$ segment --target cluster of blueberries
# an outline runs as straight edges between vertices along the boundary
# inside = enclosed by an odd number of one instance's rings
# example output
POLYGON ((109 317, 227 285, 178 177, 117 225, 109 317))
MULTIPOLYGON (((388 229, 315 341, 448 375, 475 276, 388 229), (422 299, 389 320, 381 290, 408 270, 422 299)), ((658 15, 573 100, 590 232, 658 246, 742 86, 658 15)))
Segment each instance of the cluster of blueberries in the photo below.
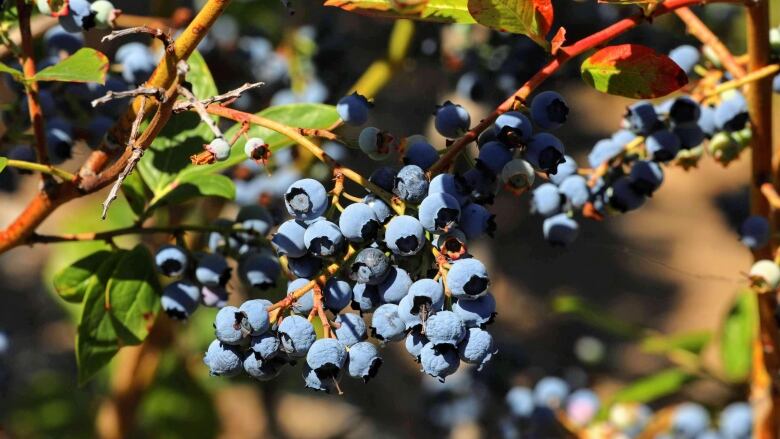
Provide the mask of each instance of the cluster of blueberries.
MULTIPOLYGON (((150 76, 157 64, 159 55, 154 53, 149 46, 135 41, 123 45, 115 52, 114 61, 121 73, 109 74, 104 85, 93 83, 40 82, 39 101, 45 120, 45 131, 48 157, 52 164, 59 165, 72 157, 75 144, 80 141, 92 148, 99 146, 109 129, 122 113, 125 103, 120 100, 113 100, 92 109, 91 101, 103 96, 109 91, 117 92, 130 90, 141 84, 150 76)), ((105 0, 98 0, 91 3, 85 0, 74 0, 69 2, 68 13, 59 17, 59 25, 47 31, 43 37, 44 54, 37 63, 38 71, 61 61, 84 47, 84 30, 108 28, 116 12, 112 4, 105 0)), ((7 125, 22 132, 30 126, 27 102, 22 85, 5 76, 9 86, 17 95, 18 111, 3 112, 7 125)), ((14 160, 37 162, 36 151, 28 144, 15 144, 12 140, 0 154, 14 160)), ((29 171, 6 168, 0 175, 0 190, 11 192, 18 186, 18 176, 29 171)), ((38 0, 36 4, 43 15, 52 13, 46 0, 38 0)), ((17 62, 14 68, 21 69, 17 62)))
MULTIPOLYGON (((599 398, 591 389, 581 388, 573 391, 565 380, 550 375, 537 382, 533 388, 518 386, 512 388, 505 397, 509 415, 501 424, 504 439, 514 439, 522 437, 547 437, 559 427, 560 412, 569 426, 584 431, 584 437, 634 438, 643 435, 653 416, 653 411, 649 406, 639 403, 616 403, 611 406, 605 419, 598 417, 602 405, 599 398)), ((684 402, 674 407, 667 430, 661 431, 654 437, 658 439, 747 439, 752 437, 753 414, 750 404, 745 402, 734 402, 726 406, 718 416, 717 426, 711 424, 711 416, 707 409, 698 403, 684 402)))

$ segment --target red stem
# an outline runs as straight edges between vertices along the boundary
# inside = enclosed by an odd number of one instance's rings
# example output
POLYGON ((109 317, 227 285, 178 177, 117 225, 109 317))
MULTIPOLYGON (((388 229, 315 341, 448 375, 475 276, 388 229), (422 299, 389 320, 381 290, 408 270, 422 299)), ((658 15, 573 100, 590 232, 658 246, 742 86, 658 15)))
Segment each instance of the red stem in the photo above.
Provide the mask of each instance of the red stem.
MULTIPOLYGON (((30 120, 34 131, 37 162, 48 165, 49 163, 44 126, 44 119, 39 100, 39 87, 36 81, 32 81, 26 87, 27 100, 30 120)), ((32 6, 26 3, 25 0, 17 0, 17 7, 19 18, 19 26, 21 38, 21 46, 23 55, 20 61, 22 65, 25 78, 30 79, 36 75, 36 67, 34 55, 33 40, 30 24, 31 12, 32 6)), ((43 179, 49 177, 45 174, 41 174, 43 179)))

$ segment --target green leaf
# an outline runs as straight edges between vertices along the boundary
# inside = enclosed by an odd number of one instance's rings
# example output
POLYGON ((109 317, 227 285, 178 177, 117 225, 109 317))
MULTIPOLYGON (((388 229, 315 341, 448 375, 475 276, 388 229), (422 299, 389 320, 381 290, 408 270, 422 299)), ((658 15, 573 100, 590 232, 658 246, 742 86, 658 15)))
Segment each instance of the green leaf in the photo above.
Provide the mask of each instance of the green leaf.
POLYGON ((160 306, 161 288, 157 278, 155 264, 149 250, 143 245, 139 244, 132 251, 124 252, 109 280, 107 286, 109 297, 110 314, 113 318, 114 326, 122 336, 123 341, 130 344, 137 344, 142 342, 146 337, 160 306))
POLYGON ((20 71, 9 66, 1 62, 0 63, 0 73, 6 73, 10 74, 15 81, 20 82, 24 82, 24 74, 20 71))
POLYGON ((744 382, 750 373, 752 353, 752 343, 757 325, 757 317, 758 311, 755 294, 747 290, 740 293, 729 311, 722 328, 720 341, 721 355, 725 376, 730 380, 737 382, 744 382))
POLYGON ((90 379, 111 360, 120 347, 118 335, 115 330, 109 312, 107 286, 111 274, 126 251, 116 251, 107 256, 106 261, 88 281, 84 295, 84 302, 80 319, 77 329, 76 344, 76 355, 78 367, 78 380, 81 386, 90 379))
POLYGON ((5 157, 0 157, 0 172, 2 172, 5 168, 7 165, 8 159, 5 157))
POLYGON ((122 191, 132 211, 139 217, 144 212, 148 199, 147 192, 148 190, 143 180, 138 172, 133 172, 125 178, 122 187, 122 191))
POLYGON ((158 207, 163 204, 179 204, 196 197, 213 196, 224 198, 231 200, 235 198, 235 185, 231 179, 223 175, 218 174, 196 175, 183 173, 172 182, 150 202, 150 208, 158 207))
POLYGON ((36 81, 84 82, 96 82, 104 85, 109 66, 108 58, 102 53, 90 48, 82 48, 72 55, 56 64, 48 67, 38 72, 32 79, 36 81))
POLYGON ((550 0, 468 0, 468 9, 471 15, 478 23, 496 30, 526 35, 542 47, 549 50, 550 46, 545 37, 552 27, 553 13, 553 8, 550 0))
POLYGON ((96 277, 101 268, 107 264, 114 264, 117 262, 112 259, 112 251, 100 250, 80 259, 56 274, 53 279, 53 284, 56 291, 62 299, 69 302, 76 303, 80 303, 83 299, 92 278, 96 277))
POLYGON ((354 12, 363 15, 397 19, 402 18, 447 23, 474 24, 476 22, 469 12, 468 5, 468 0, 420 0, 416 2, 407 0, 408 7, 402 8, 396 7, 400 2, 389 0, 327 0, 323 5, 341 8, 346 11, 354 12))
POLYGON ((655 374, 644 377, 630 384, 617 392, 612 398, 612 402, 637 402, 646 403, 671 394, 676 392, 685 384, 695 378, 695 376, 681 369, 675 368, 670 368, 655 374))
POLYGON ((713 337, 711 331, 693 331, 679 334, 665 335, 654 335, 646 337, 642 340, 641 345, 642 350, 649 353, 659 354, 677 350, 685 350, 696 354, 700 353, 713 337))
MULTIPOLYGON (((189 112, 173 115, 169 121, 138 163, 138 170, 141 177, 156 198, 163 192, 170 192, 171 188, 166 187, 176 178, 179 173, 190 165, 189 157, 203 151, 203 145, 212 138, 213 134, 207 126, 203 124, 197 114, 189 112)), ((199 52, 193 52, 188 61, 190 71, 187 76, 187 80, 192 84, 192 91, 196 97, 202 99, 218 94, 217 89, 208 67, 199 52)))
POLYGON ((610 94, 637 99, 651 99, 667 95, 679 89, 688 82, 687 75, 677 64, 668 57, 648 47, 634 44, 623 44, 602 48, 584 61, 581 66, 581 72, 584 81, 599 91, 610 94))
POLYGON ((562 314, 570 314, 593 326, 615 335, 628 338, 638 338, 643 332, 642 328, 631 323, 622 320, 610 315, 604 311, 585 303, 580 297, 563 295, 555 298, 553 302, 553 308, 555 312, 562 314))

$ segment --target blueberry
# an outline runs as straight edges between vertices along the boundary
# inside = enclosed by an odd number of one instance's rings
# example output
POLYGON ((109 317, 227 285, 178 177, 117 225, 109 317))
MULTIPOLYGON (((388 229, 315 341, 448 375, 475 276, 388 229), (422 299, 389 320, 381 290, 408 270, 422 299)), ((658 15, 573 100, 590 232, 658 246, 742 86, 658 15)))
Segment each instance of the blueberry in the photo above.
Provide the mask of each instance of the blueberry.
MULTIPOLYGON (((70 33, 61 26, 56 26, 46 31, 43 37, 44 45, 49 55, 57 56, 61 52, 65 52, 69 55, 71 55, 83 47, 84 43, 83 35, 80 33, 70 33)), ((47 0, 42 1, 48 6, 47 0)))
POLYGON ((564 155, 565 151, 562 142, 556 137, 548 133, 539 133, 533 136, 527 147, 525 158, 531 164, 549 174, 556 174, 558 166, 565 160, 564 155))
POLYGON ((579 226, 577 222, 564 213, 561 213, 545 219, 543 225, 543 233, 546 241, 553 245, 567 246, 571 244, 575 241, 579 231, 579 226))
POLYGON ((279 376, 283 367, 287 362, 281 358, 277 357, 266 359, 261 358, 259 354, 250 352, 243 361, 243 369, 248 375, 260 381, 268 381, 279 376))
POLYGON ((715 107, 708 105, 702 105, 700 108, 701 113, 697 123, 707 137, 712 137, 716 133, 717 129, 715 122, 715 107))
POLYGON ((466 335, 466 328, 464 323, 456 313, 447 310, 435 313, 427 319, 426 326, 426 336, 435 346, 444 345, 457 346, 463 340, 466 335))
POLYGON ((213 307, 220 308, 224 307, 227 303, 228 297, 228 292, 222 287, 216 286, 218 287, 201 286, 201 300, 204 305, 208 307, 213 307))
POLYGON ((275 333, 270 332, 266 332, 260 335, 251 337, 249 346, 252 352, 253 352, 262 360, 267 360, 277 356, 281 345, 279 339, 275 333))
POLYGON ((750 404, 743 402, 736 402, 730 404, 723 409, 720 416, 720 431, 724 438, 747 439, 752 436, 753 412, 750 404))
POLYGON ((165 287, 162 294, 161 305, 166 314, 172 318, 179 320, 187 320, 197 307, 199 303, 200 293, 200 288, 196 285, 187 281, 176 281, 165 287))
POLYGON ((656 130, 661 123, 659 120, 653 104, 647 101, 640 101, 629 106, 626 113, 625 118, 627 122, 627 128, 638 135, 646 135, 656 130))
POLYGON ((566 412, 567 416, 575 425, 584 426, 590 423, 597 416, 600 406, 600 401, 597 395, 592 391, 588 389, 578 389, 569 396, 566 402, 566 412))
POLYGON ((368 113, 371 105, 367 98, 366 98, 356 92, 344 97, 339 100, 336 106, 336 111, 344 122, 351 125, 359 126, 365 124, 368 119, 368 113))
POLYGON ((394 180, 393 193, 404 201, 412 203, 420 203, 424 198, 427 195, 429 184, 424 171, 418 166, 414 165, 407 165, 399 170, 394 180))
POLYGON ((388 157, 391 151, 390 147, 393 139, 390 135, 382 131, 375 127, 367 127, 362 130, 358 139, 358 145, 361 150, 373 160, 380 161, 388 157))
MULTIPOLYGON (((532 165, 524 159, 514 159, 507 162, 501 171, 501 179, 509 188, 515 191, 520 191, 528 189, 532 186, 535 179, 535 172, 532 165)), ((561 173, 561 167, 560 167, 557 175, 561 173)))
POLYGON ((601 164, 611 160, 623 153, 624 149, 624 145, 617 142, 612 139, 602 139, 595 144, 588 156, 589 165, 593 168, 598 168, 601 164))
MULTIPOLYGON (((226 306, 217 313, 214 324, 216 338, 222 343, 234 345, 240 344, 248 333, 247 329, 250 325, 246 322, 247 316, 242 310, 233 306, 226 306)), ((266 330, 267 328, 267 313, 266 315, 266 330)))
POLYGON ((439 160, 439 153, 431 144, 426 141, 418 141, 407 145, 402 162, 406 165, 415 165, 426 171, 439 160))
POLYGON ((369 181, 373 183, 379 187, 387 191, 392 191, 394 187, 397 171, 393 167, 387 166, 381 166, 373 171, 369 177, 369 181))
POLYGON ((421 333, 422 329, 421 327, 416 327, 411 330, 408 334, 405 340, 405 347, 407 351, 415 360, 419 362, 421 353, 424 346, 430 342, 425 335, 421 333))
POLYGON ((683 403, 678 406, 675 411, 672 418, 672 431, 676 436, 683 439, 690 438, 694 438, 708 428, 710 421, 709 415, 705 409, 701 405, 694 403, 683 403))
POLYGON ((505 400, 509 408, 512 415, 519 418, 529 418, 533 412, 535 404, 532 390, 526 387, 518 386, 514 386, 506 395, 505 400))
POLYGON ((724 100, 716 107, 714 117, 716 127, 720 130, 733 131, 738 131, 744 128, 748 120, 748 115, 747 102, 742 94, 737 92, 729 98, 724 100))
POLYGON ((230 279, 231 271, 226 259, 221 255, 209 253, 203 256, 199 261, 195 271, 196 280, 204 285, 213 286, 225 286, 230 279))
POLYGON ((308 178, 299 180, 291 185, 287 190, 284 196, 286 206, 289 213, 297 219, 305 221, 310 221, 324 214, 328 206, 328 200, 327 193, 323 185, 319 182, 313 179, 308 178))
POLYGON ((625 145, 636 139, 637 135, 631 131, 627 129, 621 129, 612 134, 610 139, 614 142, 621 146, 625 145))
POLYGON ((371 312, 379 306, 381 302, 381 296, 377 286, 363 283, 357 283, 353 289, 352 308, 361 312, 371 312))
POLYGON ((452 311, 457 314, 468 328, 475 327, 480 327, 492 322, 496 314, 496 303, 492 294, 489 293, 474 300, 459 300, 452 304, 452 311))
POLYGON ((372 344, 368 342, 359 342, 350 347, 349 352, 348 372, 351 377, 362 379, 366 384, 371 378, 375 377, 383 361, 379 355, 377 348, 372 344))
POLYGON ((322 269, 322 259, 306 253, 304 256, 297 258, 288 257, 287 260, 289 270, 294 276, 304 278, 312 278, 322 269))
POLYGON ((460 362, 456 348, 445 346, 437 347, 432 343, 428 343, 422 349, 420 353, 420 363, 423 372, 444 382, 445 378, 457 371, 460 362))
POLYGON ((370 327, 373 337, 382 342, 398 341, 404 338, 406 328, 404 323, 398 315, 398 306, 394 304, 383 304, 376 309, 373 314, 370 327))
POLYGON ((369 205, 361 203, 354 203, 346 207, 339 218, 339 227, 344 237, 350 241, 355 242, 361 242, 372 241, 376 236, 380 227, 380 223, 374 211, 369 205))
POLYGON ((307 251, 304 239, 306 229, 306 225, 296 220, 288 220, 280 225, 277 231, 273 236, 271 240, 271 244, 275 251, 280 255, 285 255, 292 258, 297 258, 302 257, 307 254, 307 251))
POLYGON ((209 369, 211 376, 234 376, 238 374, 242 367, 243 358, 241 353, 236 346, 227 345, 222 343, 218 340, 213 340, 209 346, 203 360, 206 365, 209 369))
POLYGON ((395 254, 402 256, 410 256, 419 253, 423 248, 426 241, 423 225, 414 217, 406 215, 401 215, 393 218, 386 227, 385 236, 385 241, 389 249, 395 254))
POLYGON ((669 117, 673 124, 678 125, 697 122, 701 115, 701 111, 699 103, 692 99, 691 97, 683 95, 678 97, 673 100, 669 109, 669 117))
POLYGON ((436 193, 445 193, 453 197, 462 205, 468 202, 469 189, 463 179, 452 174, 444 173, 438 175, 431 180, 428 190, 428 195, 436 193))
POLYGON ((245 302, 238 308, 246 317, 246 325, 248 326, 251 336, 258 336, 267 331, 270 327, 270 318, 267 308, 273 304, 269 301, 264 299, 253 299, 245 302))
POLYGON ((445 193, 434 193, 425 197, 419 206, 418 213, 418 217, 424 228, 430 232, 435 232, 440 231, 445 232, 457 224, 459 220, 461 211, 459 202, 453 197, 445 193))
MULTIPOLYGON (((414 302, 415 298, 406 294, 398 303, 398 315, 404 323, 405 327, 407 330, 423 326, 423 322, 422 318, 423 314, 421 307, 415 307, 414 302)), ((427 313, 425 316, 427 321, 427 313)))
POLYGON ((112 3, 106 0, 97 0, 92 3, 90 8, 94 16, 95 27, 99 29, 107 29, 111 28, 116 15, 115 13, 115 9, 112 3))
POLYGON ((71 0, 68 4, 68 14, 59 17, 59 24, 67 31, 73 33, 81 32, 95 27, 95 13, 91 11, 90 4, 88 0, 71 0))
POLYGON ((323 219, 308 226, 304 235, 304 242, 309 252, 315 256, 324 257, 334 256, 341 252, 345 246, 344 237, 337 225, 329 221, 323 219))
MULTIPOLYGON (((156 66, 156 59, 147 46, 141 45, 143 47, 134 50, 123 59, 120 63, 122 67, 122 71, 121 75, 125 82, 135 86, 140 85, 150 78, 156 66)), ((224 154, 224 150, 225 144, 214 147, 223 149, 219 153, 224 154)), ((117 52, 117 61, 119 58, 119 52, 117 52)), ((213 151, 216 155, 217 150, 213 151)))
POLYGON ((346 362, 348 355, 345 346, 338 340, 331 338, 323 338, 315 341, 307 352, 306 358, 306 362, 309 367, 314 370, 317 375, 322 378, 334 378, 338 377, 346 362))
POLYGON ((498 180, 495 175, 482 169, 475 167, 466 172, 462 177, 466 187, 468 188, 470 197, 473 202, 481 204, 492 204, 495 196, 498 190, 498 180))
POLYGON ((316 339, 316 335, 313 326, 306 318, 295 315, 284 317, 278 328, 278 332, 281 343, 281 350, 292 357, 303 357, 312 345, 316 339))
POLYGON ((490 126, 481 133, 477 139, 477 145, 480 147, 485 144, 491 141, 498 140, 499 130, 495 124, 490 126))
POLYGON ((493 141, 485 144, 480 148, 478 156, 476 160, 477 165, 482 169, 495 175, 500 174, 506 164, 512 160, 514 154, 502 143, 497 141, 493 141))
POLYGON ((335 333, 338 340, 346 346, 350 347, 357 343, 364 341, 367 337, 367 328, 363 319, 360 315, 351 313, 338 314, 335 319, 337 326, 335 333))
POLYGON ((565 381, 557 377, 549 376, 541 379, 535 386, 533 391, 535 404, 538 406, 553 409, 557 409, 561 407, 569 393, 569 386, 565 381))
POLYGON ((697 147, 702 144, 706 137, 704 132, 697 123, 687 123, 685 124, 677 125, 671 131, 680 139, 680 149, 687 150, 697 147))
POLYGON ((331 277, 326 282, 322 290, 324 303, 324 307, 334 313, 337 313, 350 304, 353 296, 353 292, 351 287, 348 282, 337 277, 331 277))
POLYGON ((330 393, 335 390, 338 390, 338 379, 341 377, 325 376, 321 376, 307 364, 305 364, 303 368, 302 373, 306 387, 316 391, 323 391, 326 393, 330 393))
POLYGON ((563 180, 558 187, 559 191, 575 209, 581 209, 590 197, 590 189, 588 185, 588 181, 583 177, 579 175, 573 175, 563 180))
POLYGON ((752 250, 757 250, 763 248, 768 244, 770 237, 770 225, 766 217, 758 215, 754 215, 747 218, 740 226, 740 241, 746 246, 752 250))
POLYGON ((417 315, 421 307, 426 306, 428 315, 443 309, 445 299, 443 285, 439 282, 432 279, 423 278, 416 281, 409 287, 408 295, 412 298, 413 305, 412 312, 417 315))
POLYGON ((239 264, 239 270, 243 278, 250 287, 262 290, 266 290, 275 286, 277 278, 280 276, 281 270, 277 259, 267 255, 254 253, 250 255, 239 264))
POLYGON ((51 123, 49 123, 46 128, 47 150, 49 157, 51 163, 56 165, 64 162, 72 157, 73 140, 70 134, 66 131, 57 127, 50 127, 51 123))
POLYGON ((561 195, 557 187, 551 183, 545 183, 535 188, 532 194, 531 205, 531 212, 547 217, 557 214, 561 210, 562 204, 561 195))
POLYGON ((629 174, 630 183, 636 193, 647 196, 651 195, 660 187, 663 182, 664 176, 663 170, 659 164, 651 161, 639 160, 634 163, 629 174))
POLYGON ((774 76, 772 84, 773 84, 773 92, 777 94, 778 93, 780 93, 780 74, 774 76))
POLYGON ((412 280, 407 272, 403 269, 396 266, 391 267, 387 276, 384 281, 377 286, 382 301, 386 303, 393 303, 397 304, 407 293, 412 284, 412 280))
POLYGON ((87 130, 88 136, 86 140, 88 145, 92 149, 97 149, 104 140, 110 128, 113 126, 114 120, 106 116, 97 115, 92 118, 87 126, 87 130))
MULTIPOLYGON (((262 237, 268 235, 274 225, 274 221, 270 213, 265 207, 257 205, 248 205, 241 208, 238 213, 235 222, 241 224, 241 228, 254 233, 262 237)), ((248 235, 245 239, 249 239, 248 235)))
POLYGON ((535 123, 544 129, 556 129, 566 122, 569 112, 569 108, 565 100, 559 93, 552 91, 545 91, 534 97, 530 105, 531 116, 535 123))
POLYGON ((494 345, 493 337, 490 333, 479 328, 471 328, 466 332, 466 336, 458 346, 459 355, 461 360, 467 363, 478 365, 477 371, 481 371, 485 364, 489 362, 498 351, 494 345))
POLYGON ((386 277, 390 268, 390 264, 389 260, 381 250, 374 248, 365 248, 359 252, 350 267, 350 277, 359 283, 364 283, 372 285, 379 285, 386 277))
POLYGON ((487 294, 487 289, 489 285, 489 280, 487 272, 484 265, 478 260, 474 258, 469 258, 465 259, 459 259, 452 264, 447 274, 446 281, 447 288, 451 291, 453 297, 464 300, 472 300, 487 294))
POLYGON ((373 210, 375 215, 379 222, 383 224, 392 217, 393 213, 390 207, 380 198, 373 194, 368 194, 363 198, 362 202, 369 206, 373 210))
POLYGON ((675 158, 681 146, 680 138, 671 131, 666 129, 656 130, 646 138, 645 145, 648 157, 653 161, 662 162, 667 162, 675 158))
POLYGON ((614 181, 612 185, 606 192, 606 202, 613 208, 622 213, 637 209, 645 202, 645 196, 636 189, 632 184, 631 178, 627 176, 623 176, 614 181))
POLYGON ((516 111, 510 111, 499 116, 495 122, 495 129, 498 134, 497 138, 508 145, 513 146, 527 143, 531 138, 533 134, 533 127, 529 118, 523 113, 516 111))
POLYGON ((484 206, 474 203, 469 203, 461 209, 461 217, 459 223, 460 228, 468 240, 475 239, 485 234, 492 237, 496 228, 495 219, 495 215, 491 214, 484 206))
POLYGON ((163 274, 170 277, 178 277, 184 274, 188 265, 188 257, 186 251, 181 247, 173 245, 165 245, 158 250, 155 256, 155 260, 158 270, 163 274))
POLYGON ((448 101, 436 109, 434 125, 438 133, 447 138, 453 139, 461 136, 469 129, 471 121, 468 112, 461 106, 448 101))
MULTIPOLYGON (((304 294, 296 299, 293 303, 292 308, 295 313, 306 315, 311 311, 314 305, 314 291, 311 289, 304 294)), ((309 284, 310 279, 300 278, 289 282, 287 286, 286 293, 289 295, 293 294, 296 290, 300 289, 309 284)))
POLYGON ((682 45, 673 49, 669 52, 669 56, 686 74, 690 75, 693 71, 694 67, 698 64, 700 57, 700 53, 698 49, 690 45, 682 45))

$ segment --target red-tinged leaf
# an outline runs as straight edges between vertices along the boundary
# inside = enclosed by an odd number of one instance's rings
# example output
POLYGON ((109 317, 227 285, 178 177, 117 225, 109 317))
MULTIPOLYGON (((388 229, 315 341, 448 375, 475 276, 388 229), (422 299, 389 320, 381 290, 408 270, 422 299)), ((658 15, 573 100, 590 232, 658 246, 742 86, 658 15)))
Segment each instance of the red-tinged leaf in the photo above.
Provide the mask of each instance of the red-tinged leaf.
POLYGON ((561 48, 564 43, 566 39, 566 30, 564 27, 560 27, 554 36, 551 41, 551 51, 552 55, 556 55, 557 51, 561 48))
POLYGON ((549 50, 550 45, 545 38, 551 27, 553 16, 553 8, 550 0, 468 0, 468 9, 474 19, 480 24, 501 31, 526 35, 542 47, 549 50))
POLYGON ((648 47, 632 44, 624 44, 604 48, 598 51, 583 62, 581 69, 583 80, 596 89, 605 93, 637 99, 649 99, 664 96, 679 89, 688 82, 687 76, 683 70, 669 58, 648 47))

